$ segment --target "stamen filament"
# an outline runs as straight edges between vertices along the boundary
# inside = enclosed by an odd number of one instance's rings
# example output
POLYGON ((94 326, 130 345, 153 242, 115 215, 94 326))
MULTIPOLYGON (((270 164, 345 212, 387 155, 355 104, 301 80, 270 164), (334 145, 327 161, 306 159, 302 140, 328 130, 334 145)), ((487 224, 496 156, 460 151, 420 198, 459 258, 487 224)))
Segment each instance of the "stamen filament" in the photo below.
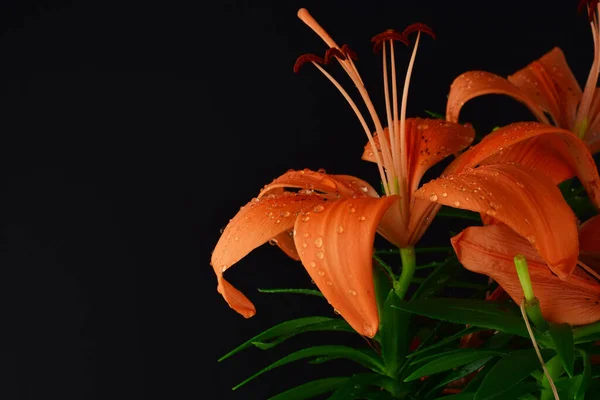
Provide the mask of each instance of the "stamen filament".
MULTIPOLYGON (((368 126, 365 120, 357 106, 346 91, 342 87, 328 72, 317 63, 313 62, 313 63, 336 88, 337 88, 347 101, 355 113, 361 124, 367 136, 374 154, 386 195, 390 195, 389 189, 390 183, 383 168, 383 164, 380 157, 375 144, 374 139, 368 126)), ((380 144, 381 142, 381 135, 380 138, 380 144)))
POLYGON ((406 139, 406 113, 408 93, 409 86, 420 38, 420 32, 418 32, 417 36, 409 64, 408 66, 404 84, 401 106, 400 123, 400 143, 401 147, 400 151, 401 159, 401 167, 399 174, 401 189, 404 196, 402 196, 402 211, 406 221, 408 220, 407 211, 408 213, 407 207, 410 203, 408 198, 410 194, 408 190, 408 180, 407 182, 408 167, 406 139))
MULTIPOLYGON (((394 163, 394 168, 400 182, 403 173, 401 167, 399 158, 397 156, 398 148, 398 142, 401 141, 399 125, 398 104, 397 84, 396 77, 395 55, 394 48, 394 41, 390 39, 390 54, 391 60, 392 82, 393 108, 394 115, 393 120, 393 130, 390 130, 390 136, 394 135, 391 143, 395 143, 392 148, 394 163)), ((400 144, 400 151, 402 151, 402 144, 400 144)), ((400 190, 404 190, 400 183, 400 190)), ((402 192, 404 197, 406 192, 402 192)))
MULTIPOLYGON (((600 40, 598 31, 599 27, 597 14, 595 14, 591 23, 592 34, 594 45, 594 58, 577 112, 575 128, 575 132, 581 139, 585 134, 584 124, 591 122, 587 120, 595 89, 597 84, 600 71, 600 40)), ((600 13, 600 3, 597 7, 600 13)))
POLYGON ((583 269, 589 274, 595 278, 600 282, 600 274, 599 274, 590 267, 584 263, 580 260, 578 260, 578 265, 583 269))
MULTIPOLYGON (((391 146, 392 158, 395 162, 395 157, 397 149, 394 132, 393 121, 391 110, 389 90, 388 74, 387 67, 387 55, 385 42, 382 47, 383 67, 384 94, 385 98, 386 113, 388 125, 388 129, 390 137, 391 146)), ((394 166, 393 170, 396 172, 397 171, 394 166)))

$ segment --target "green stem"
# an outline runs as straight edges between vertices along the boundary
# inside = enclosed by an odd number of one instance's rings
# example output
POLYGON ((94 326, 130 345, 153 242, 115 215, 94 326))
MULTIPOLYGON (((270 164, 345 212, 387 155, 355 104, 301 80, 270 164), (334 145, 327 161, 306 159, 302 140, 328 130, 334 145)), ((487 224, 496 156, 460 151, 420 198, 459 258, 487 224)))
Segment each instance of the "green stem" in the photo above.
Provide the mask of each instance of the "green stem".
POLYGON ((514 257, 514 262, 521 285, 524 293, 525 301, 525 309, 529 318, 538 329, 545 331, 549 328, 548 322, 544 319, 540 309, 539 300, 535 297, 528 269, 527 259, 524 256, 520 254, 514 257))
POLYGON ((404 299, 407 292, 410 284, 413 278, 416 267, 416 261, 415 250, 413 246, 408 247, 400 249, 400 254, 402 262, 402 270, 399 278, 394 285, 394 289, 396 293, 400 299, 404 299))
POLYGON ((600 331, 600 322, 598 322, 587 325, 575 327, 573 331, 574 333, 574 339, 576 340, 584 338, 588 336, 597 335, 600 331))

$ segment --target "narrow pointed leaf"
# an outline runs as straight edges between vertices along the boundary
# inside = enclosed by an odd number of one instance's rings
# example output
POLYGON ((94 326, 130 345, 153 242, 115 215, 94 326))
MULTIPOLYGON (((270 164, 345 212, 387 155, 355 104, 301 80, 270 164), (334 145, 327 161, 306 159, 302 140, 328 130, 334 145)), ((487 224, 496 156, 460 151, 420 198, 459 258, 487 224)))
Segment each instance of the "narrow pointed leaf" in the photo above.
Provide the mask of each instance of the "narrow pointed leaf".
POLYGON ((295 288, 291 288, 287 289, 258 289, 259 292, 264 293, 270 293, 277 294, 281 293, 286 294, 299 294, 310 295, 319 297, 323 297, 323 295, 320 291, 311 289, 295 288))
POLYGON ((563 367, 569 376, 569 377, 573 377, 574 371, 574 363, 575 361, 573 331, 569 324, 552 324, 549 330, 549 333, 557 353, 561 360, 563 367))
POLYGON ((360 399, 364 398, 364 395, 373 391, 373 386, 383 388, 392 393, 396 393, 400 390, 400 386, 398 382, 384 375, 366 373, 364 374, 358 374, 349 379, 334 392, 327 400, 339 400, 360 399))
POLYGON ((465 349, 441 354, 412 372, 409 376, 404 379, 404 382, 409 382, 425 376, 429 376, 441 372, 450 370, 454 368, 469 364, 475 361, 488 358, 492 356, 502 355, 503 353, 496 351, 472 349, 465 349))
POLYGON ((428 298, 432 296, 442 289, 446 284, 461 268, 457 261, 453 256, 444 260, 443 264, 436 268, 426 279, 417 290, 411 299, 411 301, 428 298))
POLYGON ((456 370, 451 372, 440 381, 425 397, 428 398, 432 397, 438 390, 444 387, 450 383, 467 376, 472 373, 478 370, 482 367, 488 362, 493 359, 493 356, 480 359, 467 364, 456 370))
POLYGON ((590 384, 591 380, 592 367, 591 362, 591 358, 585 351, 580 349, 579 351, 582 357, 583 363, 583 372, 581 378, 577 387, 574 391, 574 400, 580 400, 584 399, 587 390, 590 384))
POLYGON ((317 346, 297 351, 279 360, 257 372, 234 387, 233 390, 237 389, 263 374, 273 369, 301 359, 320 357, 331 357, 348 359, 354 361, 363 366, 379 373, 383 373, 384 368, 376 353, 369 351, 360 351, 350 347, 333 345, 327 345, 323 346, 317 346))
POLYGON ((467 324, 484 328, 503 331, 524 337, 529 337, 523 319, 501 309, 504 305, 489 301, 481 300, 446 298, 436 298, 434 299, 426 299, 400 303, 397 307, 409 312, 433 318, 460 324, 467 324))
MULTIPOLYGON (((509 390, 523 381, 534 371, 541 368, 540 363, 534 348, 528 349, 516 350, 506 355, 495 364, 483 380, 473 400, 484 400, 491 399, 509 390)), ((554 350, 544 349, 540 351, 545 361, 555 354, 554 350)))
POLYGON ((267 400, 301 400, 310 399, 322 394, 334 391, 335 390, 346 382, 350 378, 346 377, 332 377, 313 381, 288 390, 270 398, 267 400))
POLYGON ((330 321, 326 321, 310 325, 294 331, 286 335, 282 335, 270 341, 253 341, 251 344, 263 350, 267 350, 299 334, 309 332, 324 332, 322 331, 340 332, 355 333, 354 329, 345 321, 342 319, 334 319, 330 321))
POLYGON ((429 346, 420 348, 420 349, 408 355, 408 358, 414 359, 419 357, 425 353, 429 352, 437 348, 444 346, 453 341, 461 339, 464 336, 472 333, 479 332, 485 330, 485 329, 479 327, 471 326, 466 328, 455 334, 448 336, 429 346))
POLYGON ((254 342, 264 342, 276 339, 280 337, 286 337, 291 334, 301 332, 309 326, 324 322, 340 322, 339 320, 327 317, 305 317, 284 322, 266 330, 250 339, 221 357, 218 361, 222 361, 247 348, 252 346, 254 342))

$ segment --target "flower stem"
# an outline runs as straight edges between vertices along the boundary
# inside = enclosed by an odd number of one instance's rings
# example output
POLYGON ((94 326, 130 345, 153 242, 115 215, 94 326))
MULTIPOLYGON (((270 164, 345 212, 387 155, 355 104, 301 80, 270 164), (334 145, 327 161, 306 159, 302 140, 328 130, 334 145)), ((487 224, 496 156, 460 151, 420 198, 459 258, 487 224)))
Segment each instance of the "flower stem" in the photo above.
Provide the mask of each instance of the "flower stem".
POLYGON ((530 277, 526 258, 520 254, 514 257, 514 261, 518 275, 524 294, 525 309, 529 318, 539 330, 546 331, 549 327, 547 322, 543 317, 540 307, 539 301, 534 294, 530 277))
POLYGON ((400 299, 404 299, 414 275, 416 268, 416 263, 415 250, 413 246, 408 247, 400 249, 400 254, 402 262, 402 270, 399 278, 394 285, 394 289, 396 293, 400 299))

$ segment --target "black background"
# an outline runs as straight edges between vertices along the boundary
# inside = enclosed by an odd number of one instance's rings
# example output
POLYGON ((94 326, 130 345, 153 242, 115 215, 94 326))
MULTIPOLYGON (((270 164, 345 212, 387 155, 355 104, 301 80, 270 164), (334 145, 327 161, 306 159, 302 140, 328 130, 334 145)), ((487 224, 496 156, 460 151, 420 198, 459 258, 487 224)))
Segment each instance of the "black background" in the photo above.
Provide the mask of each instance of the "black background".
MULTIPOLYGON (((247 321, 231 310, 219 296, 209 259, 222 227, 262 186, 290 168, 310 168, 357 175, 377 184, 377 169, 359 159, 366 138, 349 107, 331 85, 311 66, 294 75, 291 68, 299 54, 326 50, 318 38, 296 18, 296 9, 306 6, 339 43, 348 43, 359 56, 358 66, 376 102, 381 107, 381 60, 371 52, 370 37, 388 28, 400 29, 417 20, 435 29, 439 39, 423 38, 412 80, 407 113, 424 117, 424 109, 443 112, 449 84, 459 73, 476 68, 507 76, 557 45, 563 49, 581 85, 585 82, 593 54, 591 34, 585 16, 576 12, 577 1, 546 2, 530 1, 463 2, 439 1, 324 1, 238 2, 28 1, 3 1, 0 17, 0 219, 1 223, 0 288, 2 326, 0 396, 4 399, 125 399, 158 398, 203 399, 263 399, 309 379, 355 370, 342 362, 316 366, 302 364, 285 366, 232 393, 229 388, 260 368, 306 343, 336 343, 336 337, 315 334, 264 353, 253 348, 219 364, 217 358, 252 335, 291 317, 333 314, 319 299, 258 293, 258 287, 310 287, 310 281, 303 269, 271 246, 261 246, 228 273, 228 279, 253 299, 259 313, 247 321)), ((510 99, 490 96, 468 104, 461 115, 482 133, 499 124, 531 118, 524 107, 510 99)), ((399 48, 397 59, 401 77, 409 58, 409 49, 399 48)))

